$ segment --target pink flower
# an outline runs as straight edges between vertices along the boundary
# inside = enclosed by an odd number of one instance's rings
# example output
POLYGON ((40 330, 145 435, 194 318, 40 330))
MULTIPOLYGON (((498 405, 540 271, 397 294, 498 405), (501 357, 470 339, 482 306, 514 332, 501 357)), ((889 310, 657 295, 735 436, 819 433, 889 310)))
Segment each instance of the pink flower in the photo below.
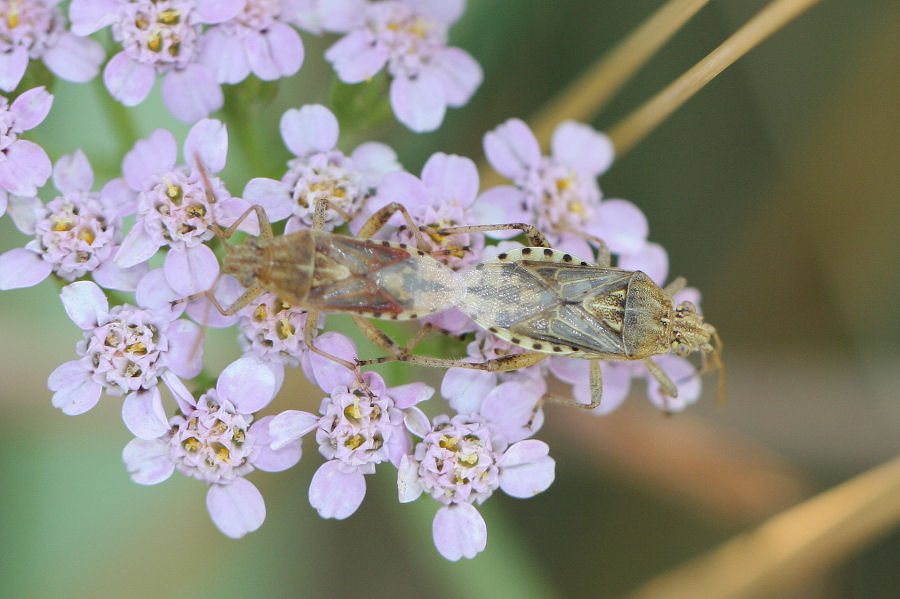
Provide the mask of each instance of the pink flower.
MULTIPOLYGON (((434 391, 422 382, 387 388, 381 376, 373 372, 365 372, 361 377, 338 364, 342 370, 333 369, 334 362, 310 351, 308 355, 309 366, 316 373, 314 378, 329 395, 322 402, 318 416, 305 412, 290 410, 275 416, 270 428, 273 449, 279 449, 287 444, 296 443, 309 432, 315 431, 320 453, 328 460, 315 473, 309 489, 310 504, 325 518, 344 519, 353 514, 364 499, 366 487, 364 475, 374 473, 376 464, 389 461, 397 465, 411 447, 406 425, 407 419, 427 422, 427 418, 414 405, 430 397, 434 391)), ((356 353, 351 340, 336 333, 327 333, 317 338, 316 347, 348 360, 356 360, 356 353)))
MULTIPOLYGON (((203 243, 215 236, 210 224, 228 226, 250 206, 247 202, 230 196, 221 180, 211 175, 224 168, 228 144, 227 133, 223 124, 216 120, 204 119, 191 128, 184 145, 184 154, 188 164, 176 165, 177 148, 174 137, 168 130, 158 129, 147 139, 139 140, 123 160, 124 183, 119 185, 120 192, 136 201, 137 221, 125 238, 115 258, 116 263, 125 268, 145 262, 164 246, 172 246, 166 256, 164 270, 168 284, 182 297, 210 289, 219 272, 218 262, 212 251, 203 243), (194 158, 199 158, 208 177, 204 178, 194 158), (207 190, 207 180, 212 188, 207 190)), ((247 227, 251 228, 256 224, 248 222, 247 227)))
POLYGON ((24 75, 30 59, 41 59, 51 72, 63 79, 75 82, 86 82, 96 76, 105 56, 102 46, 94 40, 77 36, 68 31, 64 15, 58 5, 61 0, 3 0, 0 4, 0 89, 9 92, 16 88, 24 75))
MULTIPOLYGON (((558 126, 552 138, 552 156, 542 156, 537 139, 525 123, 518 119, 510 119, 485 135, 484 148, 488 160, 496 171, 512 180, 513 185, 495 187, 481 194, 473 207, 482 222, 524 222, 532 224, 550 237, 554 246, 587 260, 593 253, 578 232, 602 238, 614 254, 639 251, 645 243, 648 229, 646 219, 637 207, 624 200, 602 200, 596 178, 608 169, 613 159, 613 147, 608 138, 590 127, 573 121, 565 121, 558 126)), ((490 235, 498 239, 514 236, 500 233, 490 235)))
POLYGON ((244 80, 251 72, 262 80, 272 80, 293 75, 300 69, 304 56, 304 48, 299 34, 289 24, 295 16, 289 1, 257 0, 246 0, 243 10, 232 18, 208 29, 202 37, 200 49, 200 61, 206 65, 220 83, 236 84, 244 80))
POLYGON ((438 510, 433 522, 433 538, 438 551, 447 559, 455 561, 463 557, 472 558, 486 547, 487 535, 485 522, 472 503, 482 504, 498 487, 513 497, 528 498, 548 488, 554 479, 555 461, 549 457, 549 447, 541 441, 526 439, 534 429, 527 424, 534 414, 536 398, 523 388, 509 388, 485 397, 479 412, 435 417, 432 427, 413 431, 423 437, 412 454, 403 456, 398 473, 398 489, 400 502, 414 501, 425 491, 444 506, 438 510))
POLYGON ((176 314, 138 308, 127 304, 110 307, 102 290, 92 282, 80 281, 62 288, 61 297, 68 316, 84 331, 84 338, 76 344, 76 353, 81 357, 58 366, 48 378, 48 388, 54 392, 52 404, 68 415, 82 414, 96 405, 103 390, 110 396, 126 396, 123 406, 123 418, 129 429, 137 436, 144 438, 158 436, 165 427, 165 422, 143 416, 162 413, 161 398, 157 387, 160 377, 175 395, 188 393, 179 377, 191 379, 202 370, 202 353, 199 341, 200 329, 189 321, 177 319, 176 314))
MULTIPOLYGON (((239 323, 240 335, 238 339, 243 351, 279 365, 297 366, 307 351, 304 341, 304 334, 308 313, 301 308, 285 304, 272 293, 266 291, 239 312, 240 319, 239 323)), ((324 315, 320 315, 320 328, 324 323, 324 315)))
POLYGON ((238 15, 245 5, 246 0, 72 0, 70 11, 73 33, 84 36, 111 25, 113 39, 122 44, 122 50, 110 59, 104 70, 104 81, 112 96, 127 106, 139 105, 146 97, 154 85, 157 74, 163 74, 162 89, 163 100, 172 114, 184 122, 194 123, 223 105, 222 91, 212 71, 200 62, 199 51, 203 25, 226 21, 238 15))
POLYGON ((51 108, 53 97, 41 86, 22 93, 10 105, 5 97, 0 96, 0 195, 6 204, 6 192, 21 196, 35 196, 38 188, 45 184, 51 173, 51 163, 45 151, 38 144, 18 138, 22 133, 39 125, 45 119, 51 108))
POLYGON ((45 279, 51 272, 70 282, 91 272, 98 283, 107 288, 131 291, 146 271, 146 265, 139 265, 129 269, 121 269, 111 261, 122 238, 122 216, 124 208, 116 205, 117 197, 115 185, 108 185, 99 193, 90 191, 93 181, 93 171, 85 155, 79 149, 75 154, 64 156, 54 166, 54 183, 61 194, 44 206, 37 197, 15 198, 11 208, 15 222, 23 232, 34 235, 34 239, 23 248, 14 249, 0 256, 0 289, 6 289, 31 286, 45 279))
POLYGON ((327 30, 348 33, 324 53, 326 59, 332 63, 339 78, 346 83, 359 83, 369 79, 386 66, 391 78, 390 101, 398 120, 415 132, 433 131, 442 123, 447 106, 458 107, 466 104, 482 81, 483 73, 477 62, 464 50, 447 46, 448 27, 459 18, 465 7, 464 0, 433 0, 365 2, 361 0, 320 2, 323 27, 327 30))
POLYGON ((225 369, 216 386, 194 402, 190 395, 181 395, 179 403, 180 412, 168 420, 166 431, 152 439, 137 438, 128 443, 123 452, 123 459, 132 479, 139 484, 151 485, 164 481, 177 469, 185 475, 205 482, 209 487, 206 500, 210 517, 223 534, 233 538, 238 538, 259 528, 265 519, 265 505, 259 490, 244 477, 255 469, 271 472, 282 471, 295 465, 302 456, 301 442, 287 443, 277 450, 272 449, 268 431, 272 416, 255 421, 251 412, 271 400, 277 390, 268 368, 258 364, 242 364, 232 373, 237 362, 225 369))
POLYGON ((376 142, 360 144, 348 157, 335 147, 339 136, 338 122, 332 112, 320 105, 309 105, 286 111, 280 121, 281 138, 296 157, 288 162, 288 170, 280 181, 263 178, 252 179, 246 186, 243 195, 248 202, 263 206, 273 223, 289 217, 285 232, 311 227, 316 202, 321 198, 328 199, 330 208, 326 213, 326 229, 330 230, 356 215, 386 173, 400 169, 396 154, 386 145, 376 142))

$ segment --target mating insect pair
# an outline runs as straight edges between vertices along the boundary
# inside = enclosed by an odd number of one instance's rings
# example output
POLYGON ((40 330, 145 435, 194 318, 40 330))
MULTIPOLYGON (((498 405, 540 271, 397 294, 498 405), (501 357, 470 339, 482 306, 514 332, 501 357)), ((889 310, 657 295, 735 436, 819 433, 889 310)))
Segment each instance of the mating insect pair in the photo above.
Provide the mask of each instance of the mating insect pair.
POLYGON ((275 237, 262 207, 253 206, 226 230, 214 229, 221 238, 228 239, 246 217, 256 212, 261 235, 238 246, 227 245, 221 272, 235 276, 247 289, 231 306, 221 306, 210 290, 203 293, 222 314, 234 314, 264 291, 271 291, 283 301, 309 311, 303 336, 307 347, 356 371, 358 366, 397 360, 444 368, 457 367, 502 371, 528 367, 551 354, 591 360, 591 407, 599 406, 602 390, 599 360, 641 360, 668 395, 677 396, 675 384, 650 357, 671 352, 683 356, 698 350, 711 356, 712 367, 721 368, 720 343, 715 327, 705 322, 688 301, 675 306, 672 298, 686 283, 680 278, 661 290, 641 271, 626 271, 609 266, 607 253, 603 264, 590 264, 552 248, 534 227, 524 224, 460 226, 427 230, 434 236, 502 230, 522 230, 531 246, 504 253, 460 275, 434 257, 431 247, 402 205, 394 203, 384 207, 365 223, 355 239, 321 230, 328 201, 322 200, 315 207, 312 229, 275 237), (397 320, 415 319, 454 306, 492 333, 529 351, 479 363, 411 354, 413 348, 431 328, 426 326, 407 346, 400 346, 364 317, 397 320), (352 363, 314 347, 319 312, 348 312, 365 335, 388 353, 387 357, 352 363), (416 248, 402 243, 369 239, 399 211, 416 240, 416 248))

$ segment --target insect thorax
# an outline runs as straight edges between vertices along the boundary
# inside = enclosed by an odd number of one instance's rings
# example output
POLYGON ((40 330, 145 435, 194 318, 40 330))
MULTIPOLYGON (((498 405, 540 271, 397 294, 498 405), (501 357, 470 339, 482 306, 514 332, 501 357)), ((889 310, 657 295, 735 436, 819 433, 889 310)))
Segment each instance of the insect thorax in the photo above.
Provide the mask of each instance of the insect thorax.
POLYGON ((672 335, 673 300, 645 274, 635 270, 629 282, 625 305, 625 319, 623 331, 623 339, 628 357, 634 359, 669 353, 671 345, 672 335))
POLYGON ((302 306, 308 296, 312 278, 312 263, 314 255, 314 245, 306 231, 279 237, 269 241, 262 239, 249 239, 241 246, 233 246, 223 260, 222 272, 236 277, 247 288, 258 285, 275 294, 286 303, 297 306, 302 306))

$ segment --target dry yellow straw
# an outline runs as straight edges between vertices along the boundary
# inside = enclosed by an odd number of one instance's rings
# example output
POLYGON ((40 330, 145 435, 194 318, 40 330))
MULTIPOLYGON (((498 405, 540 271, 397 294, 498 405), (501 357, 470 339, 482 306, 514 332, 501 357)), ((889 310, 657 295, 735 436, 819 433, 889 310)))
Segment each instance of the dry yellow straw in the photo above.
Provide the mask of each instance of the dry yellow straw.
POLYGON ((713 78, 770 35, 777 31, 819 0, 775 0, 749 21, 711 53, 666 88, 608 131, 616 150, 616 157, 623 155, 642 139, 662 121, 713 78))
POLYGON ((836 562, 857 551, 900 523, 900 456, 775 516, 756 529, 739 535, 711 553, 691 561, 682 567, 653 579, 635 592, 628 599, 740 599, 783 592, 808 577, 822 572, 836 562))
POLYGON ((564 119, 572 119, 589 122, 618 90, 709 0, 670 0, 648 18, 616 46, 595 61, 584 74, 571 84, 530 120, 535 136, 546 146, 556 126, 564 119))

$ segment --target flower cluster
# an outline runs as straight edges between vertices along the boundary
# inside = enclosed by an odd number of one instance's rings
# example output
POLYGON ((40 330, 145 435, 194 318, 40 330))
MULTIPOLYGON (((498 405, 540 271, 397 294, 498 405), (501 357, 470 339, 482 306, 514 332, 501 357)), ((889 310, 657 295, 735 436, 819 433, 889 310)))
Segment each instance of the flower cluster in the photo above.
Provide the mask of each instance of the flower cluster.
MULTIPOLYGON (((0 101, 0 209, 29 240, 0 256, 0 290, 33 286, 51 277, 60 283, 62 306, 82 334, 74 358, 58 366, 47 378, 53 405, 68 415, 84 414, 104 397, 121 399, 122 421, 135 438, 123 450, 126 467, 138 484, 158 484, 176 471, 207 484, 207 507, 213 523, 227 536, 240 537, 261 527, 267 514, 263 497, 247 477, 255 470, 279 472, 299 463, 305 438, 313 437, 323 460, 309 483, 309 503, 324 519, 352 517, 366 496, 367 476, 387 470, 396 476, 400 503, 428 495, 439 503, 432 530, 435 547, 446 559, 472 558, 486 547, 488 527, 476 508, 498 491, 523 499, 547 490, 556 476, 548 445, 538 439, 552 377, 570 385, 575 404, 591 402, 590 361, 558 354, 541 361, 544 335, 571 323, 535 324, 530 346, 494 327, 481 329, 478 311, 465 312, 468 276, 516 251, 535 252, 512 240, 534 225, 558 251, 541 247, 541 255, 644 273, 661 288, 669 272, 666 250, 648 240, 648 220, 631 201, 603 198, 597 180, 614 159, 611 140, 586 124, 564 121, 553 135, 548 157, 525 122, 511 118, 483 136, 486 160, 511 182, 484 190, 471 157, 435 152, 417 175, 402 168, 392 147, 368 140, 347 153, 339 149, 340 118, 323 104, 288 109, 280 118, 281 137, 292 154, 280 179, 253 177, 236 198, 222 180, 230 143, 225 122, 207 116, 224 105, 223 84, 236 85, 251 75, 270 81, 295 75, 305 58, 298 27, 312 34, 342 34, 324 54, 344 83, 363 83, 384 69, 391 80, 389 99, 398 120, 416 133, 439 127, 448 108, 465 105, 481 83, 482 70, 466 51, 446 45, 448 29, 464 12, 464 0, 71 0, 71 32, 56 1, 0 2, 0 89, 15 90, 30 58, 41 58, 55 75, 82 82, 98 73, 104 54, 89 35, 108 26, 118 49, 102 70, 111 95, 125 106, 140 104, 161 76, 163 98, 172 114, 191 125, 180 149, 175 135, 162 127, 137 140, 121 160, 121 174, 96 186, 92 163, 79 148, 52 161, 39 144, 20 137, 47 118, 54 98, 41 86, 0 101), (420 381, 391 386, 359 356, 353 339, 328 328, 327 312, 350 312, 363 335, 397 359, 447 366, 439 391, 449 407, 430 418, 420 407, 436 390, 420 381), (411 354, 418 335, 404 348, 362 317, 417 321, 423 334, 434 330, 468 342, 463 360, 411 354), (319 389, 310 412, 299 408, 264 414, 281 388, 287 368, 299 368, 319 389), (204 371, 204 328, 234 326, 241 354, 218 374, 204 371), (516 370, 470 368, 508 361, 516 370), (242 243, 229 238, 238 232, 251 236, 242 243)), ((675 303, 658 322, 681 321, 650 362, 639 363, 623 349, 601 365, 603 400, 595 414, 609 413, 625 399, 634 378, 645 378, 650 401, 667 412, 680 411, 701 394, 696 368, 683 355, 695 349, 711 352, 713 331, 696 313, 700 293, 677 284, 659 292, 675 303)), ((625 302, 615 289, 589 322, 614 338, 625 325, 625 302)), ((495 314, 517 309, 521 299, 550 291, 525 287, 478 306, 495 314)))

